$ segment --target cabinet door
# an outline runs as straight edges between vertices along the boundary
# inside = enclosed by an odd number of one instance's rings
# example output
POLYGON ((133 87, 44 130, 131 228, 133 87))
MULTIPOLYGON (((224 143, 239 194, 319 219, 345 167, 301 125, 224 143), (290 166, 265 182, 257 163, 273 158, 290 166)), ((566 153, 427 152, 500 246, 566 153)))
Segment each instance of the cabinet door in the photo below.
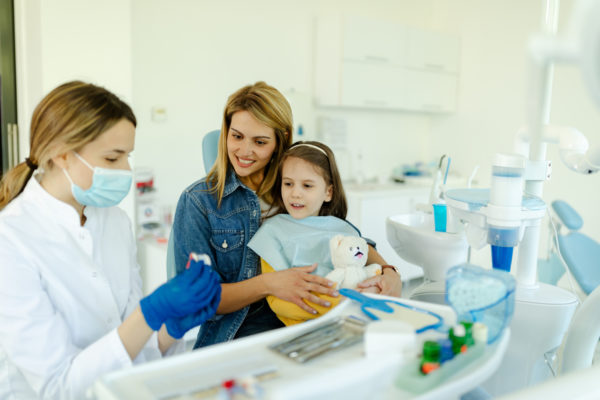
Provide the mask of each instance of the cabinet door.
POLYGON ((344 19, 343 34, 343 58, 347 60, 377 62, 381 63, 402 64, 405 62, 407 49, 407 30, 401 25, 394 23, 369 19, 360 17, 348 17, 344 19))
POLYGON ((340 101, 341 80, 340 76, 342 54, 341 42, 342 44, 342 20, 341 16, 322 16, 315 19, 315 40, 314 44, 315 48, 314 81, 315 101, 317 105, 324 106, 340 106, 340 101))
POLYGON ((455 73, 458 71, 460 40, 457 36, 435 32, 411 28, 408 32, 407 57, 407 61, 406 65, 411 67, 434 71, 455 73))
POLYGON ((341 104, 345 106, 361 107, 386 109, 393 108, 405 108, 408 102, 405 96, 406 90, 405 91, 406 83, 401 68, 391 65, 384 65, 375 63, 344 61, 342 69, 341 92, 341 104))
POLYGON ((406 86, 407 96, 411 99, 408 108, 416 110, 431 112, 453 112, 456 108, 456 103, 458 79, 457 75, 451 74, 433 72, 412 70, 406 70, 406 86))

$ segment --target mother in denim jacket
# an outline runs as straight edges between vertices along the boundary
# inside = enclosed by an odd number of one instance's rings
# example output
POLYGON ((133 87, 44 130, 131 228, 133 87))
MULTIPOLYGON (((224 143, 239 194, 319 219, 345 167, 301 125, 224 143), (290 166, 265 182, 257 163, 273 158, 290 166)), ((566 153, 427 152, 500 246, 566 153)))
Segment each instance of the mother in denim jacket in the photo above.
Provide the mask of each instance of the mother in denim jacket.
POLYGON ((283 326, 266 303, 265 296, 272 295, 294 303, 309 312, 314 312, 302 299, 326 306, 330 305, 310 292, 337 295, 329 280, 309 273, 316 269, 316 264, 263 275, 259 271, 259 257, 246 246, 257 230, 271 202, 270 191, 276 180, 278 164, 282 155, 292 142, 293 123, 290 105, 280 92, 262 81, 242 88, 230 96, 225 108, 216 163, 206 177, 192 184, 182 193, 177 206, 172 235, 177 273, 183 271, 190 252, 205 253, 210 256, 214 267, 221 279, 222 293, 216 316, 202 325, 194 348, 222 342, 283 326))

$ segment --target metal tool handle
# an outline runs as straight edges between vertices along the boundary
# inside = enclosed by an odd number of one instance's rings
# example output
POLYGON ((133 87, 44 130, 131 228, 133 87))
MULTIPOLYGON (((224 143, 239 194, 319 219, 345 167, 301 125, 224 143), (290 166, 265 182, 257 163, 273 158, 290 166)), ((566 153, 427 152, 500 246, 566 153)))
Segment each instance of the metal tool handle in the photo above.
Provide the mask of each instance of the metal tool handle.
POLYGON ((300 356, 296 359, 298 362, 303 363, 308 361, 324 353, 345 348, 357 343, 362 340, 362 336, 355 335, 351 334, 347 334, 342 336, 311 351, 300 356))
POLYGON ((280 352, 285 353, 289 353, 300 348, 310 342, 323 336, 324 335, 328 335, 338 330, 343 320, 337 319, 332 322, 324 325, 290 340, 271 346, 271 348, 280 352))

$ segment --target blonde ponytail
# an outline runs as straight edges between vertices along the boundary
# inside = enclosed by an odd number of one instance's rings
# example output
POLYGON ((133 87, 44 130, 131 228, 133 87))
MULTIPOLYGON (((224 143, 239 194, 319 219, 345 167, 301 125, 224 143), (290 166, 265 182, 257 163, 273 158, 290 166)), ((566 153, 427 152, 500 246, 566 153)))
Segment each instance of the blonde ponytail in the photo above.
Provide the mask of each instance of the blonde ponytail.
POLYGON ((29 179, 30 179, 33 173, 33 169, 26 162, 22 162, 7 172, 2 178, 0 182, 0 211, 11 201, 22 192, 29 179))

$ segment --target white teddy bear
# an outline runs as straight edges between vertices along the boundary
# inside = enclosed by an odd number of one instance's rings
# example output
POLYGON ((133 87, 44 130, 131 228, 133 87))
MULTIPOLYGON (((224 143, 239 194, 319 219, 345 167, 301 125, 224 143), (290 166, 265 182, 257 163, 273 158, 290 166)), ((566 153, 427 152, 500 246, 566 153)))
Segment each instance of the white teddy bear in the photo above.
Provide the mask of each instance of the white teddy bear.
POLYGON ((330 248, 331 258, 334 269, 325 277, 337 283, 336 288, 346 288, 355 289, 359 283, 366 279, 382 273, 382 267, 378 264, 373 264, 366 266, 368 251, 368 246, 366 241, 361 237, 337 235, 330 240, 330 248))

